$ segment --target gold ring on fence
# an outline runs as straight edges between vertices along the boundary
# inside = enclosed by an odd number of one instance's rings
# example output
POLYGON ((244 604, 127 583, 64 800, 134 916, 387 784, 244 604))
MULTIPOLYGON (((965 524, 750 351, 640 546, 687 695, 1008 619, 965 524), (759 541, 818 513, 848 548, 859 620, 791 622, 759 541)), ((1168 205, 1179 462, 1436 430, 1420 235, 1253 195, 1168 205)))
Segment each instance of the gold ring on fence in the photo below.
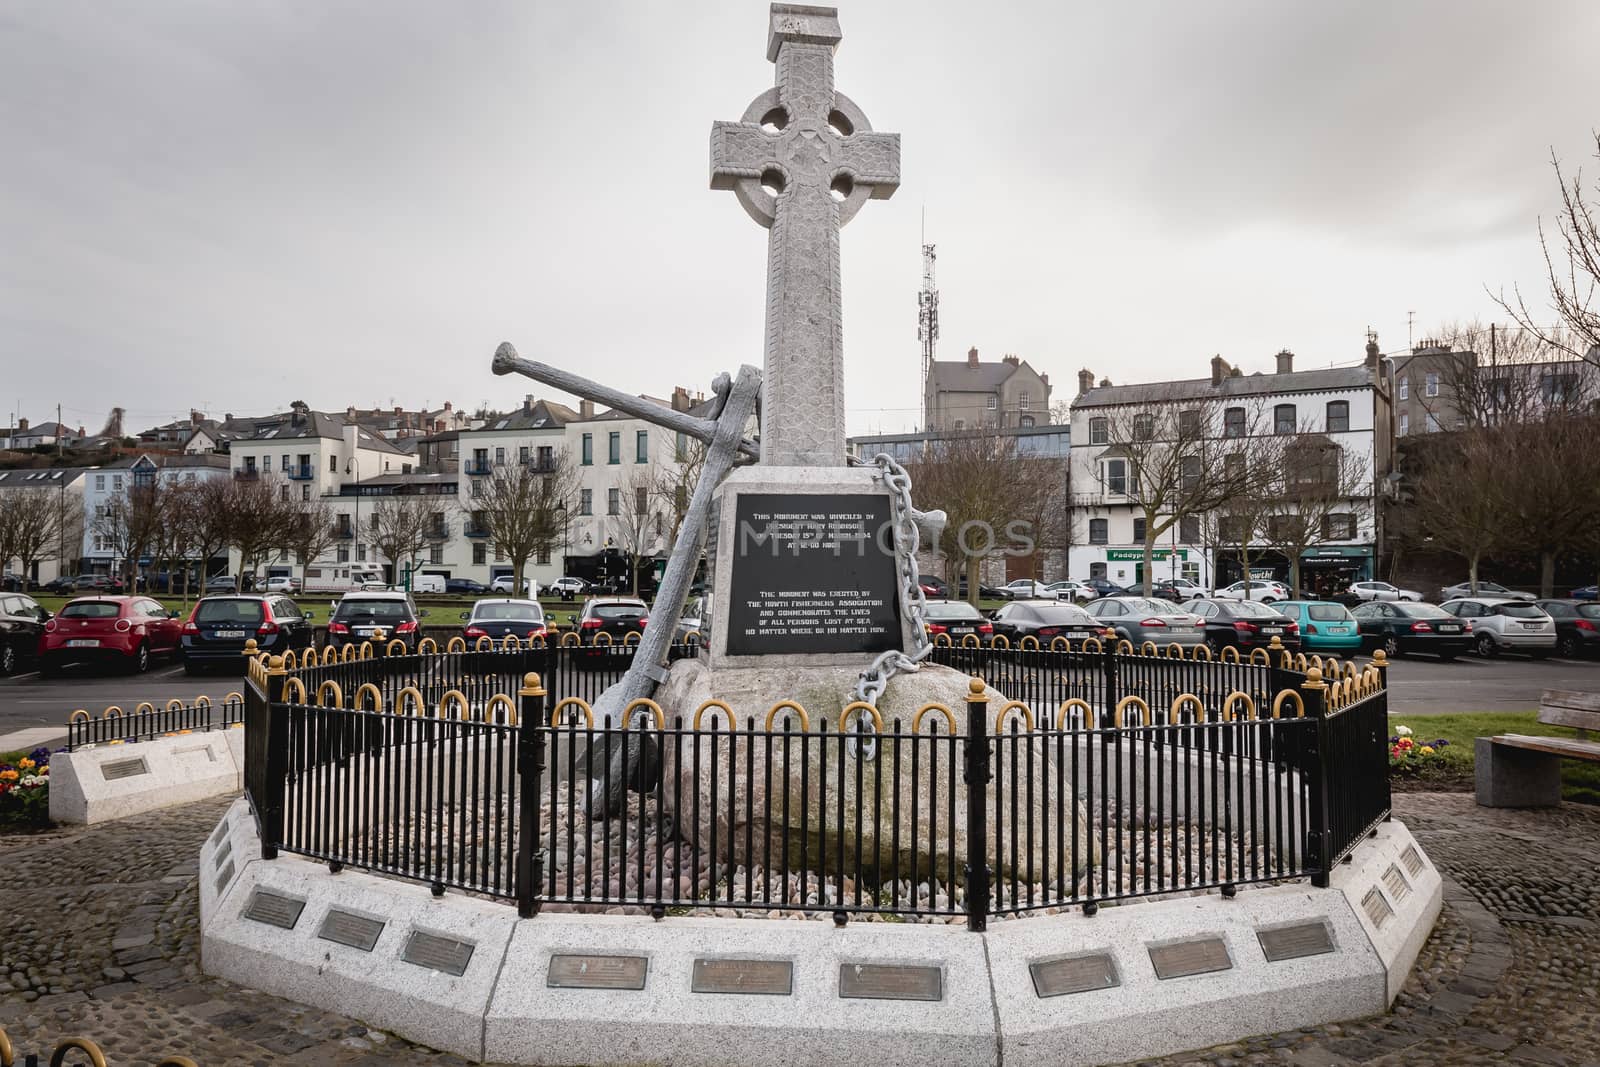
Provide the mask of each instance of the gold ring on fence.
POLYGON ((358 658, 362 660, 370 659, 375 657, 376 652, 372 639, 361 642, 358 658))
POLYGON ((615 640, 608 631, 597 631, 592 642, 594 646, 599 647, 601 643, 600 639, 605 637, 605 646, 610 647, 616 644, 615 640))
POLYGON ((1010 650, 1012 646, 1008 637, 1002 634, 997 634, 992 637, 990 644, 990 648, 998 648, 1006 650, 1010 650))
POLYGON ((1127 707, 1133 705, 1137 707, 1141 716, 1140 726, 1153 725, 1153 718, 1148 702, 1135 695, 1128 695, 1119 700, 1114 709, 1113 722, 1115 728, 1122 729, 1124 712, 1127 707))
POLYGON ((120 718, 126 717, 122 707, 113 705, 108 707, 103 711, 101 719, 120 718))
MULTIPOLYGON (((692 720, 692 726, 695 731, 701 730, 701 718, 707 710, 719 710, 725 718, 728 729, 733 729, 734 723, 732 708, 722 701, 714 699, 707 699, 696 710, 692 720)), ((770 725, 771 713, 769 713, 769 731, 770 725)), ((717 721, 714 717, 713 724, 717 721)))
POLYGON ((982 647, 982 643, 976 634, 967 634, 962 637, 961 643, 961 647, 971 647, 978 648, 982 647))
POLYGON ((467 651, 467 646, 464 638, 460 636, 453 636, 446 642, 446 654, 452 654, 463 653, 467 651))
POLYGON ((411 699, 411 714, 426 715, 427 707, 425 699, 420 689, 414 686, 406 686, 399 691, 396 696, 395 713, 404 716, 407 712, 407 698, 411 699))
POLYGON ((639 708, 645 708, 653 713, 656 723, 658 732, 665 730, 665 718, 663 710, 658 703, 648 698, 636 698, 628 703, 623 710, 621 720, 621 729, 627 729, 634 711, 639 708))
POLYGON ((1239 664, 1241 660, 1237 646, 1227 645, 1222 650, 1220 657, 1221 662, 1239 664))
POLYGON ((156 709, 152 703, 147 701, 142 701, 135 705, 133 715, 141 715, 147 713, 154 713, 156 709))
POLYGON ((1265 665, 1270 667, 1271 663, 1271 657, 1267 650, 1258 647, 1251 650, 1248 661, 1251 665, 1265 665), (1257 658, 1258 654, 1260 657, 1259 661, 1257 658))
POLYGON ((949 728, 949 734, 954 735, 957 731, 958 727, 951 709, 942 703, 930 702, 920 707, 913 717, 912 728, 912 734, 920 734, 920 724, 924 715, 930 711, 939 711, 945 718, 949 728))
MULTIPOLYGON (((330 644, 323 647, 320 659, 320 665, 327 666, 335 664, 339 662, 340 651, 330 644)), ((307 666, 314 666, 318 664, 314 663, 307 663, 307 666)))
POLYGON ((848 731, 850 721, 856 713, 864 710, 870 713, 876 732, 882 735, 884 728, 882 718, 878 711, 872 704, 862 701, 852 701, 844 707, 840 713, 838 731, 843 734, 848 731))
POLYGON ((3 1027, 0 1027, 0 1067, 12 1067, 14 1060, 14 1049, 3 1027))
POLYGON ((553 728, 561 725, 558 721, 564 709, 569 705, 578 707, 582 710, 585 716, 588 729, 593 730, 594 721, 592 709, 588 703, 580 698, 574 697, 567 697, 558 702, 552 710, 550 724, 553 728))
POLYGON ((1093 651, 1097 653, 1104 653, 1104 647, 1103 642, 1097 637, 1090 636, 1083 639, 1081 643, 1081 649, 1085 652, 1089 652, 1091 642, 1093 645, 1093 651))
POLYGON ((1200 723, 1206 722, 1206 711, 1204 703, 1198 696, 1192 693, 1185 692, 1174 698, 1169 708, 1169 725, 1181 721, 1182 710, 1186 704, 1192 704, 1197 712, 1195 722, 1200 723))
POLYGON ((493 639, 486 635, 480 635, 476 640, 473 647, 473 651, 478 652, 488 650, 492 651, 494 647, 493 639))
POLYGON ((1132 655, 1135 651, 1131 642, 1125 639, 1118 639, 1114 647, 1116 655, 1132 655))
POLYGON ((164 710, 169 713, 182 711, 184 707, 183 701, 179 698, 170 698, 166 704, 164 710))
POLYGON ((507 725, 514 726, 518 725, 517 705, 507 694, 495 694, 488 702, 485 709, 485 721, 492 723, 494 719, 494 713, 497 707, 504 706, 507 710, 507 725))
POLYGON ((1025 724, 1026 732, 1033 732, 1035 728, 1035 723, 1031 708, 1023 702, 1014 700, 1006 703, 998 710, 994 723, 994 731, 997 735, 1003 732, 1003 724, 1009 712, 1016 710, 1021 712, 1025 724))
POLYGON ((1194 647, 1193 656, 1193 660, 1197 662, 1202 660, 1201 654, 1203 650, 1204 653, 1204 661, 1209 662, 1213 661, 1214 657, 1210 645, 1202 641, 1194 647))
POLYGON ((1362 672, 1353 661, 1345 661, 1342 667, 1342 672, 1345 680, 1352 680, 1361 678, 1362 672))
POLYGON ((437 642, 433 638, 425 637, 420 640, 418 644, 418 654, 437 654, 438 650, 437 642))
POLYGON ((933 636, 933 645, 940 646, 949 647, 953 646, 953 641, 948 633, 940 633, 933 636))
POLYGON ((446 691, 440 698, 436 711, 436 717, 447 720, 451 717, 449 709, 453 702, 459 709, 458 719, 470 720, 471 711, 470 704, 464 693, 458 690, 452 689, 446 691))
POLYGON ((575 631, 567 631, 561 635, 559 642, 559 647, 577 646, 581 646, 582 642, 581 636, 575 631))
POLYGON ((1296 708, 1295 718, 1303 718, 1305 714, 1305 705, 1299 693, 1293 690, 1287 689, 1279 693, 1273 702, 1271 710, 1272 718, 1276 719, 1280 718, 1283 705, 1286 700, 1292 700, 1296 708))
POLYGON ((1065 637, 1057 636, 1052 638, 1048 648, 1052 651, 1071 651, 1070 643, 1065 637))
POLYGON ((284 683, 283 694, 285 703, 296 703, 303 706, 309 702, 306 688, 303 682, 298 677, 288 677, 284 683), (291 699, 291 690, 297 695, 297 699, 291 699))
POLYGON ((642 640, 642 635, 640 631, 629 630, 624 636, 623 643, 625 647, 639 644, 642 640))
MULTIPOLYGON (((194 698, 194 706, 199 707, 208 707, 212 706, 211 698, 206 695, 202 694, 194 698)), ((231 696, 236 696, 239 700, 243 700, 242 695, 236 694, 228 694, 231 696)))
POLYGON ((298 669, 299 663, 295 650, 289 649, 284 652, 283 656, 285 668, 291 670, 298 669))
POLYGON ((1139 655, 1160 657, 1160 649, 1153 641, 1147 640, 1140 645, 1139 651, 1139 655))
POLYGON ((343 708, 343 696, 341 687, 334 680, 330 679, 321 683, 317 688, 315 704, 320 707, 327 706, 338 708, 343 708), (333 694, 333 705, 324 705, 325 694, 331 689, 333 694))
POLYGON ((78 716, 83 716, 83 721, 89 721, 93 718, 86 709, 80 708, 73 711, 69 717, 69 725, 78 721, 78 716))
POLYGON ((375 684, 367 683, 360 686, 354 694, 353 702, 354 710, 361 711, 369 710, 382 713, 383 709, 383 697, 381 691, 375 684), (371 697, 373 705, 370 709, 363 707, 363 697, 368 695, 371 697))
POLYGON ((520 650, 521 646, 520 641, 514 634, 508 633, 503 636, 499 645, 500 651, 511 651, 520 650))
POLYGON ((1254 720, 1256 716, 1256 706, 1254 700, 1246 693, 1236 690, 1225 698, 1220 716, 1222 722, 1234 721, 1235 717, 1233 710, 1235 705, 1242 702, 1246 710, 1245 720, 1254 720))
POLYGON ((1284 658, 1285 662, 1281 665, 1286 669, 1293 669, 1304 673, 1308 666, 1308 660, 1306 656, 1303 652, 1294 654, 1291 660, 1290 654, 1286 652, 1284 658))
POLYGON ((106 1061, 103 1053, 97 1044, 87 1038, 73 1037, 64 1040, 57 1044, 50 1059, 50 1067, 62 1067, 67 1053, 73 1050, 84 1051, 88 1056, 92 1067, 106 1067, 106 1061))
POLYGON ((1025 635, 1019 641, 1018 648, 1023 651, 1032 650, 1036 651, 1040 649, 1040 644, 1036 636, 1032 635, 1025 635))
POLYGON ((1085 700, 1078 698, 1069 698, 1061 704, 1057 711, 1058 719, 1057 729, 1066 729, 1065 725, 1072 709, 1081 709, 1085 728, 1088 728, 1093 712, 1092 706, 1085 700))
MULTIPOLYGON (((781 711, 791 711, 799 716, 802 732, 809 732, 809 716, 805 709, 797 702, 790 700, 785 700, 777 703, 769 710, 765 724, 765 728, 770 734, 775 716, 781 711)), ((730 723, 732 723, 732 714, 730 709, 728 713, 730 723)), ((721 703, 709 701, 707 703, 721 703)))
POLYGON ((347 644, 340 650, 339 659, 339 663, 354 662, 360 658, 359 651, 355 645, 347 644))
POLYGON ((1171 642, 1166 647, 1165 653, 1167 659, 1176 658, 1180 660, 1184 658, 1184 647, 1180 644, 1176 642, 1171 642))
POLYGON ((384 654, 386 657, 394 654, 397 645, 401 653, 404 654, 406 650, 405 640, 396 638, 388 641, 384 647, 384 654))

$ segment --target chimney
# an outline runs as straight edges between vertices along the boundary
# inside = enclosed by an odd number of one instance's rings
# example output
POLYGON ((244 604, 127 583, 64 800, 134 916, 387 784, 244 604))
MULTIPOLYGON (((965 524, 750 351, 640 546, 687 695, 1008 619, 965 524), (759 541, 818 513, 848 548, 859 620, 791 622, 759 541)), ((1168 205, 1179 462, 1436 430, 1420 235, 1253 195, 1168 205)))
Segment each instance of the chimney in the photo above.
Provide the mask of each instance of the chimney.
POLYGON ((19 418, 17 421, 17 430, 19 433, 29 429, 29 420, 26 418, 19 418))
POLYGON ((446 400, 443 405, 443 412, 449 413, 453 411, 452 402, 446 400))
POLYGON ((399 416, 403 414, 403 407, 399 405, 396 405, 393 410, 394 416, 399 416))
POLYGON ((1224 377, 1228 375, 1230 369, 1228 363, 1219 354, 1213 356, 1211 362, 1211 382, 1213 386, 1218 386, 1224 377))
POLYGON ((1089 369, 1085 368, 1078 371, 1078 395, 1081 396, 1094 388, 1095 382, 1094 375, 1089 369))
POLYGON ((203 420, 203 414, 196 410, 191 409, 190 416, 190 423, 191 427, 198 426, 203 420))
POLYGON ((1380 352, 1377 340, 1377 334, 1373 331, 1369 331, 1367 343, 1365 349, 1365 367, 1374 373, 1378 369, 1380 361, 1380 352))
POLYGON ((979 365, 979 354, 976 347, 971 347, 967 355, 968 368, 977 369, 979 365))
POLYGON ((672 397, 671 406, 674 411, 687 412, 692 405, 688 391, 683 387, 675 385, 672 397))
POLYGON ((1019 365, 1019 357, 1012 355, 1005 355, 1003 358, 1003 362, 1009 366, 1016 367, 1019 365))
POLYGON ((594 419, 594 404, 592 400, 586 399, 581 399, 579 403, 579 412, 580 420, 586 421, 594 419))
POLYGON ((524 415, 531 414, 533 408, 534 402, 533 394, 525 394, 523 408, 524 415))
POLYGON ((234 417, 232 413, 225 413, 224 418, 225 422, 231 423, 234 417))
POLYGON ((84 425, 80 425, 77 431, 77 437, 81 439, 87 436, 84 425))
POLYGON ((1292 373, 1294 354, 1286 348, 1279 351, 1276 355, 1276 373, 1281 374, 1285 374, 1292 373))

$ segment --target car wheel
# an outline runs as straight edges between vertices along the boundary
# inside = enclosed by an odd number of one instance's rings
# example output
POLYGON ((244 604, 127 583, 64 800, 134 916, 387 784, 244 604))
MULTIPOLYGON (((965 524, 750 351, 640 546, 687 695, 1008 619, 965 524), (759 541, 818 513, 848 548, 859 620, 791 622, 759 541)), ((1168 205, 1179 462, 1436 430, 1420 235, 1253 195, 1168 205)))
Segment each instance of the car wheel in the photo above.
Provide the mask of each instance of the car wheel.
POLYGON ((137 647, 133 655, 132 666, 132 672, 138 674, 146 673, 150 665, 150 655, 147 644, 141 642, 137 647))
POLYGON ((1205 639, 1206 646, 1215 654, 1220 654, 1225 645, 1225 643, 1220 636, 1212 634, 1208 634, 1205 639))
MULTIPOLYGON (((1559 637, 1557 653, 1561 658, 1579 658, 1579 642, 1575 635, 1567 634, 1559 637)), ((6 673, 1 669, 0 673, 6 673)))
POLYGON ((1402 654, 1398 640, 1395 636, 1391 635, 1383 639, 1382 648, 1388 658, 1399 658, 1402 654))
POLYGON ((1480 633, 1475 640, 1475 650, 1480 657, 1487 658, 1492 658, 1498 654, 1498 648, 1492 636, 1486 633, 1480 633))
POLYGON ((17 664, 17 656, 14 648, 9 643, 0 648, 0 676, 9 676, 15 672, 17 664))

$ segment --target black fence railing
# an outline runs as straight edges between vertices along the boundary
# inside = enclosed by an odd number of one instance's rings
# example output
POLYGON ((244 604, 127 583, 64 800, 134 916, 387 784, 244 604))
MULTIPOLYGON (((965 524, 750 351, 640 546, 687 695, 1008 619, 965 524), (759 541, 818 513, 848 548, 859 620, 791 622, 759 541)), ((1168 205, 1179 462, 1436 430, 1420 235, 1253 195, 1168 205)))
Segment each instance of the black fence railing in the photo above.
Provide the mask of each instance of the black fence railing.
MULTIPOLYGON (((1386 701, 1382 670, 1330 690, 1313 675, 1264 666, 1163 661, 1179 678, 1160 678, 1160 666, 1088 660, 1115 688, 1080 697, 1095 714, 989 703, 978 691, 964 706, 924 708, 913 721, 810 721, 803 709, 781 705, 760 722, 711 706, 686 721, 639 701, 620 722, 599 718, 569 686, 588 676, 597 694, 622 666, 581 668, 570 662, 580 649, 538 649, 360 660, 281 673, 254 665, 248 685, 246 781, 268 859, 280 851, 515 902, 524 916, 542 909, 751 910, 893 915, 932 922, 963 915, 976 930, 992 915, 1207 890, 1310 876, 1317 883, 1389 810, 1383 725, 1386 701), (1219 686, 1171 708, 1139 696, 1190 682, 1219 686), (571 674, 567 695, 524 679, 540 663, 571 674), (1219 687, 1231 680, 1263 687, 1266 701, 1219 687), (1253 667, 1257 675, 1208 674, 1212 668, 1253 667), (1099 713, 1108 692, 1122 693, 1109 718, 1099 713), (448 694, 424 705, 404 689, 448 694)), ((1029 652, 1018 656, 1061 656, 1058 673, 1073 677, 1075 653, 1029 652)))
POLYGON ((241 692, 229 692, 218 704, 203 695, 186 704, 176 698, 159 707, 151 703, 140 703, 131 712, 117 706, 107 707, 97 718, 83 708, 73 712, 67 727, 69 751, 91 744, 132 743, 178 734, 229 728, 244 722, 244 698, 241 692))

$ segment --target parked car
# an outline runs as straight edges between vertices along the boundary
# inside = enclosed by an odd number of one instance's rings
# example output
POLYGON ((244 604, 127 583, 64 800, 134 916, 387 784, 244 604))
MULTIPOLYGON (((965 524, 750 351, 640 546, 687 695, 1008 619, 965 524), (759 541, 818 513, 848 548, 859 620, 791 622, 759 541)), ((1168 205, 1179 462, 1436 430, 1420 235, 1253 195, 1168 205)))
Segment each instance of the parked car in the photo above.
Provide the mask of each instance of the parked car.
POLYGON ((206 593, 234 592, 242 589, 247 591, 250 587, 249 575, 245 579, 243 586, 234 575, 220 574, 209 578, 204 585, 206 593))
MULTIPOLYGON (((992 587, 979 581, 979 599, 1003 600, 1010 599, 1010 593, 1003 588, 992 587)), ((959 588, 957 596, 960 599, 967 599, 968 584, 964 576, 958 581, 959 588)))
POLYGON ((443 575, 436 574, 414 573, 410 577, 411 592, 422 594, 444 594, 447 590, 447 578, 443 575))
MULTIPOLYGON (((516 596, 514 575, 505 574, 496 577, 491 581, 490 592, 516 596)), ((530 599, 537 599, 539 592, 538 582, 532 578, 524 578, 523 585, 523 597, 530 599)))
POLYGON ((570 601, 583 594, 588 587, 588 583, 583 579, 572 576, 563 576, 550 583, 548 591, 553 594, 559 596, 564 600, 570 601))
POLYGON ((1112 629, 1117 638, 1129 640, 1136 648, 1148 640, 1163 648, 1174 643, 1185 646, 1197 645, 1204 641, 1205 633, 1196 616, 1180 609, 1176 604, 1160 599, 1129 596, 1099 598, 1086 606, 1086 611, 1103 625, 1112 629))
POLYGON ((949 586, 943 579, 930 575, 921 575, 920 584, 925 597, 947 599, 950 593, 949 586))
POLYGON ((1285 601, 1273 604, 1275 610, 1295 621, 1299 627, 1302 648, 1307 651, 1356 653, 1364 646, 1358 622, 1349 609, 1341 604, 1321 601, 1285 601))
POLYGON ((1572 599, 1587 601, 1593 601, 1600 600, 1600 588, 1595 585, 1584 586, 1573 590, 1571 595, 1572 599))
POLYGON ((471 649, 479 638, 486 636, 498 642, 510 633, 520 640, 549 634, 543 609, 537 601, 524 599, 495 599, 478 600, 470 611, 460 613, 464 624, 463 635, 471 649))
MULTIPOLYGON (((672 641, 672 649, 669 653, 669 658, 676 658, 682 655, 680 649, 684 646, 694 644, 704 644, 709 638, 705 628, 710 624, 707 615, 709 608, 709 597, 704 594, 690 596, 683 606, 672 641)), ((650 609, 652 614, 659 614, 654 604, 650 609)))
POLYGON ((258 650, 280 655, 286 651, 307 649, 315 642, 311 612, 304 612, 287 596, 269 593, 208 596, 197 602, 182 627, 181 647, 185 673, 193 677, 207 667, 221 666, 232 672, 242 671, 245 666, 243 652, 247 642, 254 639, 258 650))
POLYGON ((1413 590, 1401 589, 1389 583, 1380 581, 1358 581, 1351 583, 1347 591, 1349 597, 1362 602, 1380 601, 1385 602, 1394 602, 1405 601, 1420 602, 1424 599, 1422 593, 1413 590))
POLYGON ((159 656, 173 657, 179 653, 183 625, 177 615, 149 597, 114 595, 76 598, 45 624, 45 631, 39 647, 39 667, 42 677, 54 677, 69 663, 109 662, 139 673, 147 671, 152 660, 159 656))
POLYGON ((82 574, 66 580, 61 592, 94 592, 98 591, 114 593, 120 593, 124 587, 124 582, 120 577, 114 575, 82 574))
POLYGON ((1410 602, 1387 602, 1372 601, 1357 606, 1352 612, 1359 626, 1363 646, 1370 648, 1380 648, 1391 658, 1411 653, 1437 655, 1443 661, 1450 661, 1472 648, 1474 637, 1472 623, 1433 605, 1410 602))
POLYGON ((482 583, 470 578, 452 577, 446 580, 445 592, 449 594, 462 595, 481 595, 490 592, 489 588, 482 583))
POLYGON ((1057 598, 1069 600, 1079 603, 1083 603, 1096 599, 1100 594, 1093 588, 1083 583, 1068 579, 1048 584, 1047 588, 1055 594, 1057 598))
POLYGON ((51 614, 30 597, 25 595, 0 593, 0 676, 14 674, 22 665, 36 663, 41 638, 46 624, 51 618, 51 614))
POLYGON ((1453 598, 1440 606, 1445 611, 1472 624, 1473 646, 1481 657, 1493 657, 1504 651, 1524 651, 1536 659, 1544 659, 1554 652, 1556 645, 1555 622, 1537 606, 1521 600, 1496 597, 1453 598))
POLYGON ((29 581, 21 575, 8 571, 0 575, 0 591, 17 592, 25 592, 34 587, 34 583, 29 581))
POLYGON ((977 637, 980 642, 986 641, 995 631, 993 624, 972 605, 963 600, 931 599, 926 603, 925 627, 930 639, 944 633, 953 643, 960 645, 968 635, 977 637))
POLYGON ((1556 649, 1558 655, 1564 658, 1592 657, 1600 654, 1600 604, 1574 599, 1548 599, 1536 601, 1535 605, 1551 617, 1554 622, 1557 636, 1556 649))
POLYGON ((1081 581, 1083 585, 1093 590, 1099 596, 1131 595, 1134 591, 1116 584, 1102 577, 1093 577, 1081 581))
POLYGON ((1216 652, 1230 645, 1244 650, 1270 646, 1273 637, 1277 637, 1285 649, 1299 649, 1301 641, 1298 623, 1265 603, 1252 600, 1205 598, 1187 602, 1181 606, 1182 610, 1200 617, 1205 635, 1204 642, 1216 652))
POLYGON ((995 637, 1006 637, 1014 647, 1025 637, 1032 636, 1046 647, 1058 637, 1066 639, 1070 645, 1080 644, 1086 637, 1102 637, 1106 628, 1080 606, 1059 601, 1030 600, 1004 604, 993 616, 992 625, 995 637))
POLYGON ((403 591, 362 591, 345 594, 338 603, 329 621, 328 640, 335 649, 348 644, 359 644, 373 637, 375 631, 382 630, 386 640, 398 639, 404 642, 408 651, 415 651, 421 618, 426 616, 426 612, 418 612, 409 594, 403 591))
POLYGON ((1479 580, 1476 592, 1472 591, 1470 582, 1463 582, 1441 589, 1440 602, 1464 598, 1489 598, 1518 600, 1531 603, 1538 598, 1535 593, 1513 590, 1493 582, 1479 580))
POLYGON ((585 602, 578 624, 579 637, 584 645, 596 646, 600 654, 621 654, 629 633, 641 634, 649 620, 649 611, 644 601, 637 598, 616 596, 612 597, 593 597, 585 602))
POLYGON ((1020 579, 1009 582, 1000 590, 1011 599, 1057 599, 1057 594, 1044 583, 1035 580, 1025 579, 1020 579))
POLYGON ((1206 596, 1206 591, 1203 587, 1187 578, 1178 577, 1160 580, 1153 583, 1151 595, 1178 604, 1206 596))
POLYGON ((1243 580, 1215 590, 1211 595, 1211 599, 1220 599, 1249 600, 1267 603, 1289 599, 1291 592, 1287 585, 1275 580, 1262 580, 1252 579, 1247 582, 1243 580))
POLYGON ((300 580, 291 576, 269 576, 266 581, 264 589, 268 593, 276 593, 290 596, 297 595, 301 590, 300 580))

